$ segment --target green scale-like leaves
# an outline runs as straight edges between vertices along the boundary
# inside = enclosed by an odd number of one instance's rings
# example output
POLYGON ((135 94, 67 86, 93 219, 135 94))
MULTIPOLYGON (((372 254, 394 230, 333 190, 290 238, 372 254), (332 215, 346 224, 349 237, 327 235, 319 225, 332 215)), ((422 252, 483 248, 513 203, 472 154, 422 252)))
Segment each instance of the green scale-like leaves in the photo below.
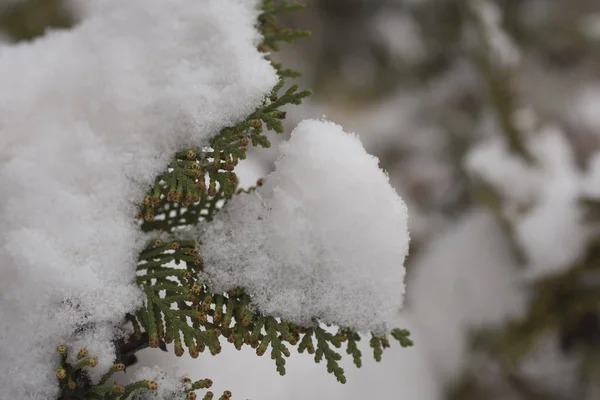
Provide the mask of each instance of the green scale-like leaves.
MULTIPOLYGON (((133 324, 134 334, 125 345, 135 343, 138 349, 146 346, 165 348, 165 344, 172 344, 176 356, 182 356, 186 350, 194 358, 207 351, 214 355, 220 353, 222 339, 239 349, 244 345, 253 347, 259 356, 268 353, 275 363, 276 369, 281 375, 285 374, 286 358, 290 356, 290 348, 296 346, 299 353, 308 352, 317 363, 325 359, 328 371, 344 384, 346 380, 343 368, 338 364, 342 357, 339 351, 343 345, 357 367, 361 367, 361 352, 358 348, 359 334, 341 329, 335 333, 315 320, 312 326, 303 327, 274 317, 260 314, 253 308, 250 296, 241 288, 224 293, 215 293, 201 280, 203 263, 199 250, 200 244, 190 241, 155 239, 139 255, 136 282, 146 295, 144 307, 126 317, 133 324)), ((209 223, 226 202, 237 193, 254 191, 255 187, 239 191, 235 168, 240 160, 245 159, 249 145, 269 148, 270 142, 264 131, 283 132, 284 107, 291 104, 300 104, 304 98, 310 95, 310 91, 299 91, 299 85, 286 86, 284 78, 301 76, 296 70, 284 69, 267 56, 277 71, 281 79, 261 105, 243 121, 224 129, 210 141, 209 146, 185 150, 177 154, 164 173, 157 177, 140 207, 138 218, 142 231, 151 233, 170 234, 183 227, 209 223)), ((279 50, 279 42, 288 42, 308 36, 308 32, 280 27, 277 23, 277 15, 298 10, 302 5, 263 0, 263 12, 259 17, 258 26, 264 38, 258 49, 266 53, 279 50)), ((152 389, 152 382, 142 381, 126 386, 117 385, 108 378, 125 367, 119 363, 102 380, 98 386, 91 386, 85 378, 87 389, 78 391, 88 393, 77 398, 122 399, 135 391, 152 389)), ((376 361, 380 360, 384 348, 389 347, 388 337, 372 336, 370 342, 376 361)), ((408 331, 395 329, 391 334, 404 347, 412 345, 408 331)), ((189 384, 187 399, 197 399, 193 390, 210 387, 210 379, 189 384)), ((72 368, 62 360, 60 370, 72 375, 72 368)), ((232 393, 225 391, 219 399, 228 400, 232 393)), ((62 377, 63 394, 69 392, 66 382, 62 377)), ((212 399, 212 392, 206 392, 204 399, 212 399)))
MULTIPOLYGON (((202 260, 198 255, 195 242, 175 241, 167 243, 157 240, 141 253, 137 281, 147 295, 146 305, 136 313, 134 326, 139 335, 142 330, 149 333, 149 346, 158 347, 160 342, 174 343, 175 355, 182 356, 185 347, 193 358, 206 350, 215 355, 221 351, 220 339, 225 339, 239 349, 244 345, 249 345, 256 350, 257 355, 262 356, 270 349, 270 356, 275 362, 277 370, 281 375, 285 374, 285 358, 290 356, 289 346, 298 346, 298 351, 313 354, 316 362, 320 362, 323 358, 327 361, 327 368, 341 383, 345 382, 344 370, 338 365, 341 355, 334 350, 346 343, 346 352, 352 356, 356 365, 361 367, 361 353, 356 344, 361 338, 357 333, 340 330, 334 335, 317 324, 313 327, 303 327, 255 312, 251 306, 251 299, 241 288, 225 293, 213 293, 198 277, 202 268, 202 260)), ((370 342, 376 360, 380 361, 383 348, 390 346, 387 337, 373 336, 370 342)), ((404 347, 413 345, 406 330, 393 330, 392 335, 404 347)))
MULTIPOLYGON (((149 345, 156 348, 162 339, 167 343, 174 342, 175 354, 182 355, 185 347, 193 358, 206 350, 216 355, 221 351, 220 338, 224 338, 238 349, 249 344, 260 357, 269 351, 279 373, 285 374, 285 359, 290 355, 289 346, 298 346, 298 351, 313 355, 316 362, 326 359, 327 370, 335 375, 338 381, 345 382, 344 370, 339 365, 342 356, 336 350, 346 343, 346 352, 352 356, 356 366, 361 367, 361 353, 356 343, 361 339, 357 333, 340 330, 335 334, 328 332, 316 321, 313 327, 301 327, 274 317, 262 315, 251 308, 251 299, 241 288, 225 293, 214 293, 198 278, 202 270, 202 261, 193 242, 163 242, 158 240, 141 253, 137 279, 147 296, 146 306, 136 313, 135 318, 143 330, 149 333, 149 345)), ((144 231, 173 232, 177 227, 209 223, 215 214, 235 193, 238 181, 234 171, 239 160, 244 159, 249 145, 269 147, 270 143, 263 130, 282 133, 285 113, 281 108, 290 104, 300 104, 302 99, 310 95, 310 91, 299 91, 298 84, 285 89, 284 77, 298 76, 298 72, 282 69, 281 65, 273 63, 282 78, 262 105, 242 122, 224 129, 212 139, 209 148, 188 150, 177 154, 168 171, 158 177, 154 186, 145 199, 140 215, 144 220, 141 226, 144 231)), ((277 15, 298 10, 302 5, 264 1, 263 12, 259 17, 259 28, 265 37, 258 50, 265 52, 279 50, 279 44, 308 36, 308 32, 279 27, 276 20, 277 15)), ((373 336, 370 342, 376 361, 380 360, 384 348, 389 346, 388 338, 373 336)), ((394 330, 393 335, 404 347, 412 345, 407 330, 394 330)))

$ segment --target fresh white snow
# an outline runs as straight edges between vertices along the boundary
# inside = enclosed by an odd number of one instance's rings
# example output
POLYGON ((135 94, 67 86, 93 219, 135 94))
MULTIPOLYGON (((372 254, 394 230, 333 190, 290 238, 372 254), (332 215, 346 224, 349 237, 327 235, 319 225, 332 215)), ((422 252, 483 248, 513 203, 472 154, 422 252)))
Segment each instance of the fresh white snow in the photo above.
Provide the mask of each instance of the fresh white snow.
POLYGON ((200 232, 201 250, 205 263, 205 276, 214 291, 227 290, 240 286, 246 288, 259 311, 302 324, 310 324, 313 316, 325 322, 360 331, 382 331, 390 327, 388 323, 402 306, 404 289, 404 260, 407 254, 409 241, 406 206, 390 185, 386 174, 379 168, 377 159, 367 153, 356 135, 345 133, 340 126, 326 121, 306 120, 297 127, 289 140, 280 146, 281 156, 277 162, 275 171, 268 176, 264 185, 254 193, 234 197, 207 228, 200 232))
POLYGON ((276 73, 256 49, 260 34, 256 31, 257 2, 252 0, 127 0, 99 0, 92 2, 79 0, 77 4, 84 21, 71 30, 51 32, 36 41, 3 47, 0 56, 0 216, 0 257, 2 261, 0 287, 0 381, 3 398, 50 399, 57 394, 55 347, 62 343, 82 343, 101 356, 95 377, 112 363, 109 343, 125 313, 135 310, 143 300, 133 281, 136 257, 144 241, 134 221, 137 207, 149 185, 178 149, 202 145, 223 127, 248 116, 277 81, 276 73), (87 328, 75 335, 78 327, 87 328))

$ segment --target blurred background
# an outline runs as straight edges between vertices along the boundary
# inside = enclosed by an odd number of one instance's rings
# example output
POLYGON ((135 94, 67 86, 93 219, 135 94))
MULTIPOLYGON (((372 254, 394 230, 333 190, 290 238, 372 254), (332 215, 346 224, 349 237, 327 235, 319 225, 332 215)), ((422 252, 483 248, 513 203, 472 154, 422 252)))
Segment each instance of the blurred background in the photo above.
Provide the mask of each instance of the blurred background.
MULTIPOLYGON (((252 350, 239 352, 226 348, 217 358, 181 359, 153 352, 141 353, 140 364, 168 364, 199 378, 210 376, 215 382, 215 392, 231 388, 236 399, 293 399, 506 400, 600 399, 600 68, 600 0, 305 0, 306 10, 286 17, 285 25, 312 31, 312 37, 284 48, 276 58, 305 74, 298 82, 315 92, 311 100, 288 111, 288 133, 301 119, 325 117, 360 135, 367 150, 378 156, 394 187, 408 203, 412 238, 408 267, 406 306, 397 323, 412 330, 416 347, 409 349, 389 348, 380 364, 371 361, 369 346, 364 342, 365 365, 358 371, 345 359, 348 383, 342 386, 305 355, 293 355, 286 377, 278 377, 271 360, 256 357, 252 350)), ((67 0, 0 0, 0 43, 33 40, 48 29, 67 28, 78 21, 67 0)), ((244 186, 270 171, 277 156, 277 138, 270 150, 255 150, 240 172, 244 186)))

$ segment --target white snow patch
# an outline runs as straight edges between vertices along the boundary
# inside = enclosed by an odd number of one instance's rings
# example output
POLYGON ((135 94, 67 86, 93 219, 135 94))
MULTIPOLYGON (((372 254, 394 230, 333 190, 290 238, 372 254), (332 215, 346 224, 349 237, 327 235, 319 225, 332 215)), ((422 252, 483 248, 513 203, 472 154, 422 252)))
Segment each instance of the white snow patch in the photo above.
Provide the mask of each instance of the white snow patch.
POLYGON ((534 279, 547 275, 553 275, 571 267, 583 253, 589 237, 589 229, 585 227, 581 208, 578 200, 582 192, 583 175, 576 167, 572 150, 562 130, 553 126, 548 126, 527 138, 525 143, 536 161, 532 164, 528 163, 519 155, 510 152, 502 138, 495 138, 477 146, 467 155, 466 165, 471 174, 494 188, 502 198, 503 213, 514 226, 516 238, 528 258, 527 276, 534 279))
POLYGON ((214 290, 219 291, 239 287, 246 288, 260 311, 306 325, 315 317, 326 323, 332 323, 359 331, 387 329, 387 322, 402 308, 404 288, 404 263, 409 243, 406 206, 390 185, 387 176, 378 166, 378 159, 366 153, 358 137, 344 132, 340 126, 324 121, 308 120, 301 123, 293 132, 290 140, 281 145, 281 156, 276 163, 276 170, 269 175, 264 186, 252 194, 235 196, 200 235, 205 266, 205 276, 214 290))
POLYGON ((427 355, 438 380, 448 385, 455 384, 469 361, 468 337, 470 332, 478 328, 499 327, 509 317, 520 315, 525 305, 525 299, 518 283, 517 265, 504 232, 489 212, 481 209, 475 209, 433 240, 431 244, 421 252, 414 265, 408 284, 407 310, 411 312, 414 322, 420 333, 420 342, 415 342, 427 355))
MULTIPOLYGON (((140 306, 141 296, 133 281, 136 255, 144 244, 134 220, 136 206, 157 174, 163 170, 175 151, 194 145, 203 145, 224 126, 234 123, 253 111, 276 82, 276 73, 255 47, 260 37, 254 26, 258 12, 255 0, 127 0, 98 0, 93 2, 78 0, 84 21, 70 31, 52 32, 34 42, 2 47, 0 54, 0 142, 0 258, 3 262, 0 283, 0 385, 5 398, 44 399, 57 397, 55 347, 62 343, 85 343, 94 349, 106 349, 109 338, 126 313, 140 306), (78 327, 85 327, 83 334, 72 336, 78 327)), ((111 363, 111 353, 106 353, 96 371, 105 370, 111 363)))

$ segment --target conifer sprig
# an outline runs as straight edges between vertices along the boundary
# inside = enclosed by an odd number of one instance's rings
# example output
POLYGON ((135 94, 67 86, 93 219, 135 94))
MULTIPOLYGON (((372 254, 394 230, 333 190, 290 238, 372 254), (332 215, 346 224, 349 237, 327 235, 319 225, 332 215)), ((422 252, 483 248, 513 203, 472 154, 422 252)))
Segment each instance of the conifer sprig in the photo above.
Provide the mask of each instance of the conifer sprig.
POLYGON ((142 230, 147 231, 158 230, 171 232, 175 226, 196 224, 205 214, 210 219, 219 201, 230 198, 237 188, 238 180, 234 170, 239 161, 246 158, 246 153, 250 144, 266 148, 270 147, 270 142, 263 129, 283 133, 283 120, 287 114, 279 109, 290 104, 300 104, 304 98, 310 95, 310 91, 299 91, 299 85, 294 85, 285 90, 281 90, 285 83, 282 79, 273 89, 270 95, 258 109, 238 124, 225 128, 211 140, 210 147, 186 150, 177 154, 166 171, 157 178, 154 185, 145 198, 138 218, 143 219, 142 230))
MULTIPOLYGON (((259 51, 266 53, 273 51, 276 52, 280 50, 280 42, 290 43, 298 39, 310 37, 311 31, 290 29, 277 23, 277 16, 298 11, 303 9, 304 5, 300 3, 291 3, 286 1, 278 2, 271 0, 263 0, 262 14, 258 17, 259 27, 263 35, 263 42, 258 46, 259 51)), ((281 78, 295 78, 302 75, 299 71, 283 68, 282 64, 273 61, 268 54, 266 59, 269 59, 281 78)))
MULTIPOLYGON (((341 328, 334 335, 317 320, 310 326, 300 326, 273 316, 263 315, 252 308, 252 299, 241 287, 225 293, 214 293, 200 278, 202 271, 201 244, 190 241, 155 239, 139 254, 136 282, 146 295, 144 307, 126 317, 133 325, 134 333, 131 339, 139 349, 144 347, 165 348, 165 344, 173 344, 174 353, 181 357, 186 350, 193 359, 208 350, 213 356, 221 352, 221 339, 225 339, 239 350, 245 345, 254 348, 258 357, 268 353, 275 363, 276 369, 281 375, 285 374, 286 358, 290 356, 290 348, 297 346, 299 353, 306 352, 314 356, 315 362, 326 361, 328 371, 343 383, 347 380, 340 365, 341 355, 336 350, 347 344, 346 353, 352 356, 356 366, 360 368, 362 355, 357 345, 360 334, 341 328)), ((284 78, 300 76, 299 72, 283 68, 266 54, 281 78, 260 106, 244 120, 223 129, 210 141, 209 146, 187 149, 176 154, 166 171, 157 177, 153 186, 145 197, 138 216, 141 229, 146 232, 174 233, 178 228, 210 222, 218 210, 236 193, 253 191, 255 187, 245 190, 237 190, 238 180, 234 170, 239 161, 245 159, 249 145, 269 148, 270 142, 264 131, 284 132, 283 122, 287 114, 281 108, 291 104, 300 104, 311 92, 300 91, 298 84, 286 88, 284 78)), ((258 49, 266 53, 279 50, 279 43, 292 41, 310 35, 305 31, 288 29, 277 24, 277 16, 303 8, 300 4, 265 0, 257 24, 264 38, 258 49)), ((149 389, 147 381, 135 382, 128 386, 119 386, 110 381, 114 372, 119 372, 122 364, 117 364, 102 379, 100 383, 81 392, 92 397, 73 397, 123 400, 136 391, 149 389)), ((382 349, 390 346, 387 337, 372 336, 371 342, 377 362, 381 359, 382 349)), ((396 330, 391 333, 403 347, 412 345, 408 331, 396 330)), ((204 380, 190 384, 186 399, 193 400, 197 398, 193 390, 211 386, 204 380)), ((72 369, 64 360, 60 364, 66 375, 73 374, 72 369)), ((219 399, 228 400, 232 394, 226 390, 219 399)), ((206 392, 204 400, 213 400, 213 392, 206 392)))
MULTIPOLYGON (((221 349, 219 338, 224 338, 238 349, 249 344, 260 357, 269 350, 277 370, 281 375, 285 374, 285 360, 290 354, 288 347, 297 345, 300 353, 305 351, 314 356, 316 362, 326 359, 328 371, 344 384, 346 380, 343 369, 338 365, 342 355, 335 351, 347 342, 347 353, 352 355, 355 365, 362 366, 361 353, 357 346, 361 335, 344 329, 334 335, 323 329, 317 320, 312 327, 300 327, 272 316, 261 315, 250 308, 251 298, 241 288, 225 293, 215 293, 197 278, 202 268, 202 261, 192 242, 176 242, 166 243, 157 240, 141 253, 137 280, 149 297, 147 303, 136 315, 142 328, 149 333, 150 346, 157 347, 160 341, 175 342, 175 353, 182 356, 185 346, 193 358, 206 349, 217 355, 221 349)), ((299 104, 311 92, 300 91, 297 84, 284 90, 285 83, 283 70, 275 64, 281 79, 258 109, 238 124, 225 128, 211 140, 210 147, 202 149, 189 149, 178 154, 165 173, 158 177, 153 189, 144 202, 142 230, 171 232, 178 227, 210 222, 214 215, 235 192, 237 185, 235 169, 240 159, 245 159, 248 145, 270 147, 270 142, 263 129, 282 134, 285 115, 281 108, 290 104, 299 104)), ((306 37, 307 33, 277 26, 277 15, 298 10, 304 7, 296 3, 264 1, 263 12, 259 17, 259 28, 265 37, 258 50, 279 50, 278 43, 306 37)), ((383 349, 390 344, 386 337, 373 336, 370 342, 376 359, 380 362, 383 349)), ((412 345, 407 330, 395 330, 393 335, 403 347, 412 345)))
MULTIPOLYGON (((314 355, 316 363, 325 358, 328 371, 334 374, 341 383, 345 382, 344 370, 337 364, 341 357, 333 348, 339 349, 347 341, 347 353, 352 355, 356 366, 361 367, 361 353, 356 344, 360 339, 359 334, 341 329, 334 335, 321 327, 317 320, 313 327, 304 327, 256 312, 251 306, 251 297, 239 288, 226 293, 213 293, 207 285, 198 278, 202 268, 202 260, 197 252, 195 243, 188 241, 175 241, 166 243, 159 240, 152 243, 140 256, 138 283, 148 295, 148 303, 136 313, 136 320, 141 322, 133 326, 141 334, 140 327, 149 334, 149 347, 158 347, 160 342, 173 343, 176 356, 184 355, 184 346, 193 358, 206 350, 215 355, 221 351, 220 339, 225 339, 239 350, 244 344, 256 349, 257 355, 262 356, 270 349, 270 356, 275 362, 277 370, 281 375, 285 374, 285 358, 290 356, 289 346, 298 346, 298 352, 307 352, 314 355)), ((380 362, 383 349, 390 346, 387 337, 373 336, 370 343, 374 350, 376 360, 380 362)), ((391 334, 403 347, 412 346, 408 331, 396 329, 391 334)))

